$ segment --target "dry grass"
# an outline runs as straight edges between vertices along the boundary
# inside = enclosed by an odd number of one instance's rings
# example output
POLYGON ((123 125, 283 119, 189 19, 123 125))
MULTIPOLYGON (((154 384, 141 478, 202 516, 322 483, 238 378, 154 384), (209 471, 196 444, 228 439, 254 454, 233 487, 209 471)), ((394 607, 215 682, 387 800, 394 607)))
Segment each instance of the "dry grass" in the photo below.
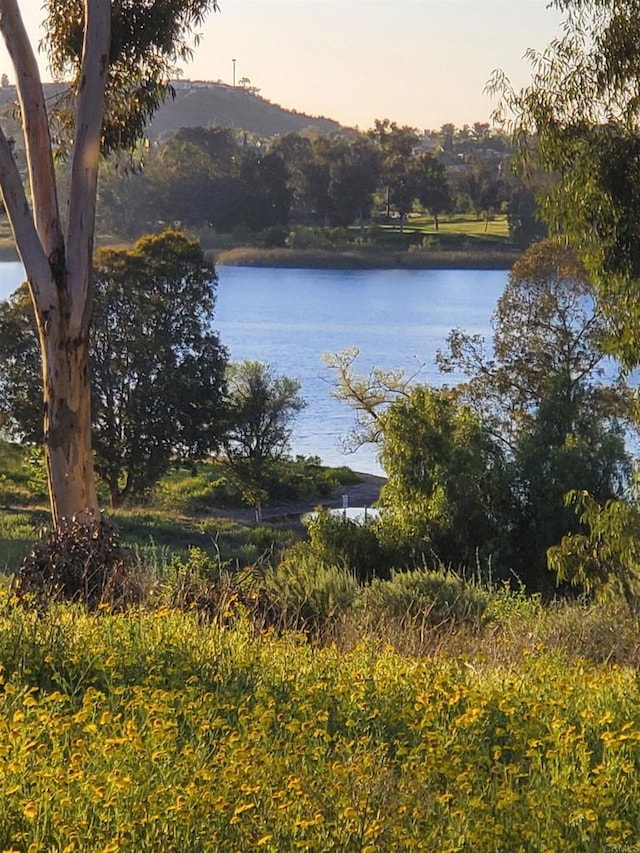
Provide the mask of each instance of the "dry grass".
POLYGON ((222 266, 270 267, 279 268, 363 269, 509 269, 521 254, 514 250, 446 250, 430 249, 418 252, 359 250, 354 249, 331 251, 314 249, 302 250, 245 248, 235 248, 217 253, 214 258, 216 264, 222 266))

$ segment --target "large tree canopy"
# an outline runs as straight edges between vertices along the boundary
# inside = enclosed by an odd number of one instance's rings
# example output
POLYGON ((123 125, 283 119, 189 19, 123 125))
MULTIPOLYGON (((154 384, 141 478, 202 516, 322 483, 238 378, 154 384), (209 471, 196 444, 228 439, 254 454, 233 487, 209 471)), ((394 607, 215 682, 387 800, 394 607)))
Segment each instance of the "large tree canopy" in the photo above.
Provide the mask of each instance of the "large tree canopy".
MULTIPOLYGON (((108 490, 113 508, 127 497, 141 495, 153 485, 174 459, 201 455, 217 447, 223 426, 222 407, 226 353, 212 327, 215 298, 215 272, 204 259, 200 245, 179 233, 167 232, 141 239, 131 250, 103 250, 98 253, 94 276, 96 303, 90 338, 90 357, 92 372, 92 420, 96 469, 108 490)), ((28 441, 42 441, 42 424, 39 401, 42 395, 37 338, 27 293, 22 287, 6 302, 0 303, 0 424, 9 435, 28 441)))
MULTIPOLYGON (((60 200, 54 170, 54 152, 46 104, 35 52, 28 38, 17 0, 0 0, 0 30, 14 66, 24 132, 30 193, 26 193, 12 147, 0 126, 0 188, 20 256, 24 265, 34 309, 42 361, 45 449, 52 513, 57 527, 65 517, 96 512, 98 506, 92 458, 88 351, 92 301, 91 275, 98 167, 101 151, 131 143, 159 101, 176 61, 187 57, 189 29, 217 4, 213 0, 51 0, 46 5, 46 45, 52 67, 60 73, 71 72, 70 109, 62 119, 63 129, 73 128, 68 149, 71 162, 68 198, 60 200)), ((55 150, 64 150, 64 137, 55 141, 55 150)))
MULTIPOLYGON (((460 372, 468 379, 456 387, 457 393, 478 411, 508 445, 531 428, 540 405, 551 396, 569 401, 586 393, 591 407, 595 407, 605 419, 629 414, 626 388, 605 375, 605 356, 602 345, 609 328, 602 311, 595 303, 595 291, 582 264, 571 249, 560 240, 545 240, 531 246, 515 264, 509 274, 509 280, 492 317, 493 338, 492 353, 487 352, 483 337, 456 328, 448 335, 447 348, 438 352, 437 361, 442 372, 460 372)), ((607 366, 611 375, 616 365, 610 362, 607 366)))
POLYGON ((113 507, 129 495, 140 495, 155 483, 175 458, 198 457, 217 447, 222 428, 221 404, 223 396, 226 353, 212 327, 215 298, 215 272, 205 260, 199 244, 178 233, 169 232, 141 239, 132 250, 103 250, 98 253, 95 275, 96 311, 91 333, 91 353, 94 439, 97 472, 108 487, 113 507))
POLYGON ((514 90, 503 73, 497 74, 492 86, 503 95, 502 114, 511 118, 524 162, 544 166, 556 179, 546 196, 544 209, 554 231, 565 234, 581 255, 591 277, 599 289, 602 305, 614 327, 608 344, 630 367, 640 363, 640 301, 637 296, 640 271, 640 4, 637 0, 555 0, 554 5, 567 14, 562 36, 552 42, 542 54, 530 53, 534 73, 532 85, 520 91, 514 90))

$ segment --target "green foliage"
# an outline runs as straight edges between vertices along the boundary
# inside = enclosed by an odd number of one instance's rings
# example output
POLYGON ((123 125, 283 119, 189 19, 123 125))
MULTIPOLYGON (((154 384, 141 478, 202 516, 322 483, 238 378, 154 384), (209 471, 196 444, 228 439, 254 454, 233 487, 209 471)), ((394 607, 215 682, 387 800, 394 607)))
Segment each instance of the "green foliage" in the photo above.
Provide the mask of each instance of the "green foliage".
POLYGON ((624 388, 612 382, 602 383, 604 353, 601 345, 608 326, 602 311, 594 302, 595 293, 583 266, 572 250, 559 240, 547 240, 530 246, 510 271, 508 283, 492 318, 493 336, 493 356, 487 357, 482 337, 456 329, 449 334, 446 350, 438 352, 437 363, 442 372, 460 371, 469 379, 456 390, 495 428, 500 430, 508 444, 530 428, 537 409, 548 396, 563 391, 568 399, 582 392, 585 405, 597 407, 604 419, 629 413, 629 400, 624 388), (559 376, 565 383, 559 388, 559 376))
MULTIPOLYGON (((163 563, 170 564, 175 557, 184 562, 192 548, 199 548, 213 560, 224 566, 242 567, 253 564, 264 556, 266 549, 261 541, 253 541, 254 525, 222 517, 189 517, 177 516, 175 511, 162 511, 151 509, 119 510, 115 518, 123 540, 129 548, 136 550, 143 556, 149 549, 152 553, 160 549, 166 558, 163 563)), ((280 551, 296 540, 296 535, 285 528, 280 530, 274 527, 271 538, 274 556, 268 558, 275 560, 280 551)))
POLYGON ((394 623, 404 630, 411 628, 415 630, 439 627, 462 621, 480 623, 490 600, 489 593, 473 583, 469 583, 453 572, 446 570, 430 571, 423 568, 404 572, 394 572, 389 581, 376 579, 364 589, 358 601, 358 608, 366 625, 370 627, 375 626, 377 632, 384 631, 384 627, 394 623))
POLYGON ((199 548, 191 548, 186 559, 174 558, 163 581, 164 592, 159 599, 166 606, 196 613, 199 619, 215 625, 243 624, 247 619, 256 628, 264 629, 280 623, 280 607, 267 592, 261 574, 250 567, 240 570, 222 562, 220 553, 211 554, 199 548))
POLYGON ((601 304, 612 323, 609 347, 629 367, 639 364, 637 282, 640 270, 638 201, 640 197, 638 126, 638 10, 635 2, 559 0, 555 3, 567 16, 562 35, 541 54, 530 52, 534 72, 532 84, 519 92, 513 90, 504 74, 497 74, 493 88, 503 95, 503 110, 513 114, 515 134, 521 142, 524 164, 534 163, 553 175, 553 182, 544 199, 544 212, 554 232, 565 234, 581 255, 602 298, 601 304))
POLYGON ((131 250, 102 250, 98 255, 94 277, 96 302, 92 327, 91 352, 94 435, 97 474, 107 483, 114 506, 129 494, 143 495, 167 469, 173 457, 201 456, 217 444, 222 426, 221 408, 226 354, 211 326, 215 299, 215 276, 198 243, 177 232, 169 231, 139 240, 131 250))
POLYGON ((36 503, 45 503, 47 499, 46 472, 42 451, 32 446, 28 447, 0 440, 0 504, 7 506, 21 506, 36 503))
MULTIPOLYGON (((25 554, 37 535, 38 526, 31 513, 14 508, 10 510, 4 509, 0 510, 0 573, 11 574, 16 570, 25 554)), ((40 523, 45 523, 44 513, 40 523)))
POLYGON ((229 507, 235 505, 234 496, 229 493, 226 480, 222 475, 220 467, 207 463, 197 463, 190 469, 174 468, 161 478, 150 494, 150 501, 159 508, 187 513, 200 513, 222 505, 229 507))
POLYGON ((630 472, 622 424, 631 417, 631 394, 623 382, 603 382, 603 342, 608 323, 597 303, 584 268, 572 250, 556 239, 532 245, 514 266, 493 318, 493 357, 486 357, 483 339, 455 329, 449 336, 447 353, 438 354, 439 367, 444 371, 461 370, 469 379, 455 389, 460 398, 478 412, 484 427, 498 437, 505 453, 504 479, 493 507, 501 521, 500 549, 493 554, 493 564, 499 572, 509 567, 531 588, 547 588, 547 548, 558 543, 563 535, 579 532, 575 516, 564 507, 564 493, 572 489, 587 490, 603 502, 620 494, 630 472))
POLYGON ((516 586, 505 581, 498 586, 492 585, 487 587, 486 607, 484 614, 487 623, 496 625, 502 630, 508 630, 516 633, 523 630, 524 625, 529 626, 533 623, 539 622, 544 613, 542 598, 539 594, 531 594, 521 582, 516 586))
MULTIPOLYGON (((420 150, 421 136, 414 128, 400 128, 385 119, 367 134, 306 132, 257 139, 241 129, 244 115, 223 127, 190 126, 164 133, 164 144, 135 152, 135 163, 112 157, 101 174, 98 213, 101 231, 131 239, 169 222, 178 222, 200 234, 204 246, 220 250, 232 246, 288 247, 310 253, 315 250, 335 251, 366 242, 393 253, 421 245, 424 231, 443 236, 435 245, 446 250, 471 248, 465 234, 472 234, 478 249, 509 249, 507 223, 499 210, 512 185, 499 176, 499 164, 505 165, 505 136, 468 139, 452 159, 420 150), (462 199, 455 212, 468 212, 475 206, 485 218, 442 222, 440 217, 462 199), (371 225, 373 206, 385 209, 383 231, 371 225), (457 168, 462 162, 473 179, 462 179, 457 168), (489 165, 477 165, 487 157, 489 165), (425 208, 430 217, 420 215, 425 208)), ((188 118, 198 100, 202 98, 215 113, 216 125, 234 95, 224 92, 224 103, 211 103, 221 96, 214 90, 194 90, 186 97, 179 91, 175 113, 188 118)), ((159 132, 164 115, 151 129, 151 134, 159 132)))
POLYGON ((548 237, 548 227, 542 218, 537 202, 534 188, 527 182, 522 181, 519 176, 515 175, 511 177, 512 186, 507 205, 507 216, 510 236, 513 243, 521 249, 525 249, 533 243, 543 240, 548 237))
POLYGON ((327 249, 331 247, 330 242, 325 232, 318 227, 302 226, 296 226, 289 233, 286 243, 289 248, 297 250, 316 249, 327 249))
POLYGON ((563 377, 559 377, 558 391, 553 393, 540 405, 531 431, 519 439, 514 456, 514 480, 521 497, 515 515, 514 537, 523 550, 523 558, 514 557, 513 567, 519 575, 533 585, 544 583, 548 548, 559 543, 563 536, 579 534, 581 526, 579 520, 565 505, 564 495, 571 490, 590 492, 598 502, 621 496, 631 470, 622 430, 613 423, 606 425, 585 399, 584 390, 578 387, 571 398, 566 392, 563 377))
POLYGON ((492 508, 502 486, 501 454, 470 408, 459 405, 449 392, 416 385, 406 399, 396 400, 381 417, 383 441, 381 460, 389 479, 381 494, 382 513, 379 535, 388 546, 404 556, 404 562, 420 563, 424 557, 430 561, 435 555, 444 565, 474 566, 479 557, 491 555, 496 534, 496 517, 492 508))
MULTIPOLYGON (((105 152, 130 148, 142 137, 147 123, 170 90, 169 82, 176 74, 178 64, 189 59, 192 51, 190 34, 193 28, 199 26, 209 12, 217 10, 216 0, 146 0, 139 2, 125 0, 112 5, 110 50, 102 144, 105 152)), ((76 95, 83 82, 81 65, 84 39, 84 5, 82 0, 46 0, 45 43, 52 71, 58 79, 70 79, 70 94, 76 95)), ((74 114, 70 104, 63 101, 53 113, 66 133, 57 143, 62 145, 72 139, 74 114)))
MULTIPOLYGON (((205 260, 200 246, 179 232, 167 231, 139 240, 131 250, 103 250, 98 253, 94 273, 95 301, 90 337, 91 356, 93 437, 96 470, 108 489, 113 508, 129 496, 143 496, 176 459, 202 455, 219 443, 226 354, 211 326, 215 301, 215 271, 205 260)), ((7 302, 0 304, 0 406, 6 431, 27 441, 42 440, 40 356, 30 300, 23 287, 7 302)))
POLYGON ((255 507, 259 517, 261 507, 268 495, 266 488, 268 476, 274 462, 286 455, 293 420, 306 404, 300 395, 300 384, 298 380, 283 376, 277 376, 270 365, 252 361, 230 364, 227 372, 228 396, 226 403, 226 416, 224 448, 230 478, 234 480, 246 501, 255 507))
POLYGON ((567 582, 580 587, 586 594, 596 598, 611 597, 622 594, 629 605, 636 604, 640 591, 640 507, 637 501, 609 500, 602 504, 586 491, 572 490, 566 495, 567 506, 573 505, 581 523, 588 530, 569 536, 565 536, 560 544, 549 550, 549 566, 556 574, 558 582, 567 582))
POLYGON ((375 524, 362 524, 321 510, 307 523, 311 546, 314 553, 321 561, 330 566, 335 565, 345 566, 360 582, 375 577, 386 577, 389 572, 388 557, 381 545, 378 538, 375 524))
POLYGON ((182 559, 175 557, 172 562, 172 567, 177 574, 189 575, 202 580, 219 580, 224 567, 221 563, 219 554, 211 554, 198 547, 191 547, 186 559, 182 559))
POLYGON ((34 331, 33 311, 27 286, 23 285, 7 300, 0 302, 0 362, 2 366, 0 374, 0 427, 7 436, 18 434, 24 442, 40 441, 42 432, 42 415, 40 354, 37 337, 34 331))
POLYGON ((342 564, 328 564, 313 551, 305 542, 291 549, 276 568, 268 571, 266 577, 266 587, 277 600, 282 616, 282 625, 290 629, 306 631, 320 637, 329 630, 332 624, 339 623, 341 618, 351 607, 358 593, 359 584, 352 571, 342 564))
MULTIPOLYGON (((174 467, 160 480, 148 498, 153 505, 168 510, 173 509, 190 514, 206 512, 212 509, 222 510, 243 506, 242 492, 223 462, 209 461, 195 463, 189 467, 174 467)), ((353 484, 359 481, 349 468, 330 468, 322 466, 316 458, 297 457, 274 460, 265 473, 264 483, 265 501, 270 504, 282 503, 311 502, 330 496, 339 484, 353 484)))

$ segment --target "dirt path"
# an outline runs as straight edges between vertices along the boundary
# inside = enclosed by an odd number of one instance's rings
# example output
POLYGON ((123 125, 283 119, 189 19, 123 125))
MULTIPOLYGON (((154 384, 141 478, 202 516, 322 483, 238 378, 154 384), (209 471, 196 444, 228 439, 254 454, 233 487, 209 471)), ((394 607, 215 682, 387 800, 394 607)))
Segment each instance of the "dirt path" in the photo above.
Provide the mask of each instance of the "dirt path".
MULTIPOLYGON (((381 488, 386 483, 386 478, 366 473, 354 472, 360 481, 352 485, 338 486, 333 495, 327 498, 319 498, 303 501, 279 504, 265 507, 263 511, 263 521, 285 518, 298 518, 320 506, 328 508, 341 508, 343 504, 343 495, 348 495, 348 506, 353 507, 369 507, 378 500, 381 488)), ((218 516, 232 518, 238 521, 255 521, 254 510, 248 508, 222 509, 214 513, 218 516)))

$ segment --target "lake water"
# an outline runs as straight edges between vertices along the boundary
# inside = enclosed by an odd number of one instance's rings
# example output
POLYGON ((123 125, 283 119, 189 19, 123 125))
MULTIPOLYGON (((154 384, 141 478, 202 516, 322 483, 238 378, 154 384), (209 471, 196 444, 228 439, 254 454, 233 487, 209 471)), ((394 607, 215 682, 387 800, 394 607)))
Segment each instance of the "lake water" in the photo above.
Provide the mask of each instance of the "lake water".
MULTIPOLYGON (((412 374, 421 366, 420 381, 439 385, 443 381, 434 364, 434 358, 451 328, 460 327, 471 333, 490 335, 490 317, 507 282, 507 271, 395 270, 355 271, 220 267, 215 324, 232 360, 253 359, 271 363, 277 372, 300 379, 307 406, 295 424, 292 440, 292 452, 319 456, 328 465, 346 464, 357 470, 381 474, 374 448, 366 447, 353 454, 345 454, 340 443, 354 422, 350 408, 332 397, 332 373, 322 362, 323 353, 336 353, 348 347, 359 347, 358 372, 367 373, 372 367, 401 368, 412 374)), ((0 266, 0 298, 6 298, 22 280, 21 265, 3 262, 0 266)))

